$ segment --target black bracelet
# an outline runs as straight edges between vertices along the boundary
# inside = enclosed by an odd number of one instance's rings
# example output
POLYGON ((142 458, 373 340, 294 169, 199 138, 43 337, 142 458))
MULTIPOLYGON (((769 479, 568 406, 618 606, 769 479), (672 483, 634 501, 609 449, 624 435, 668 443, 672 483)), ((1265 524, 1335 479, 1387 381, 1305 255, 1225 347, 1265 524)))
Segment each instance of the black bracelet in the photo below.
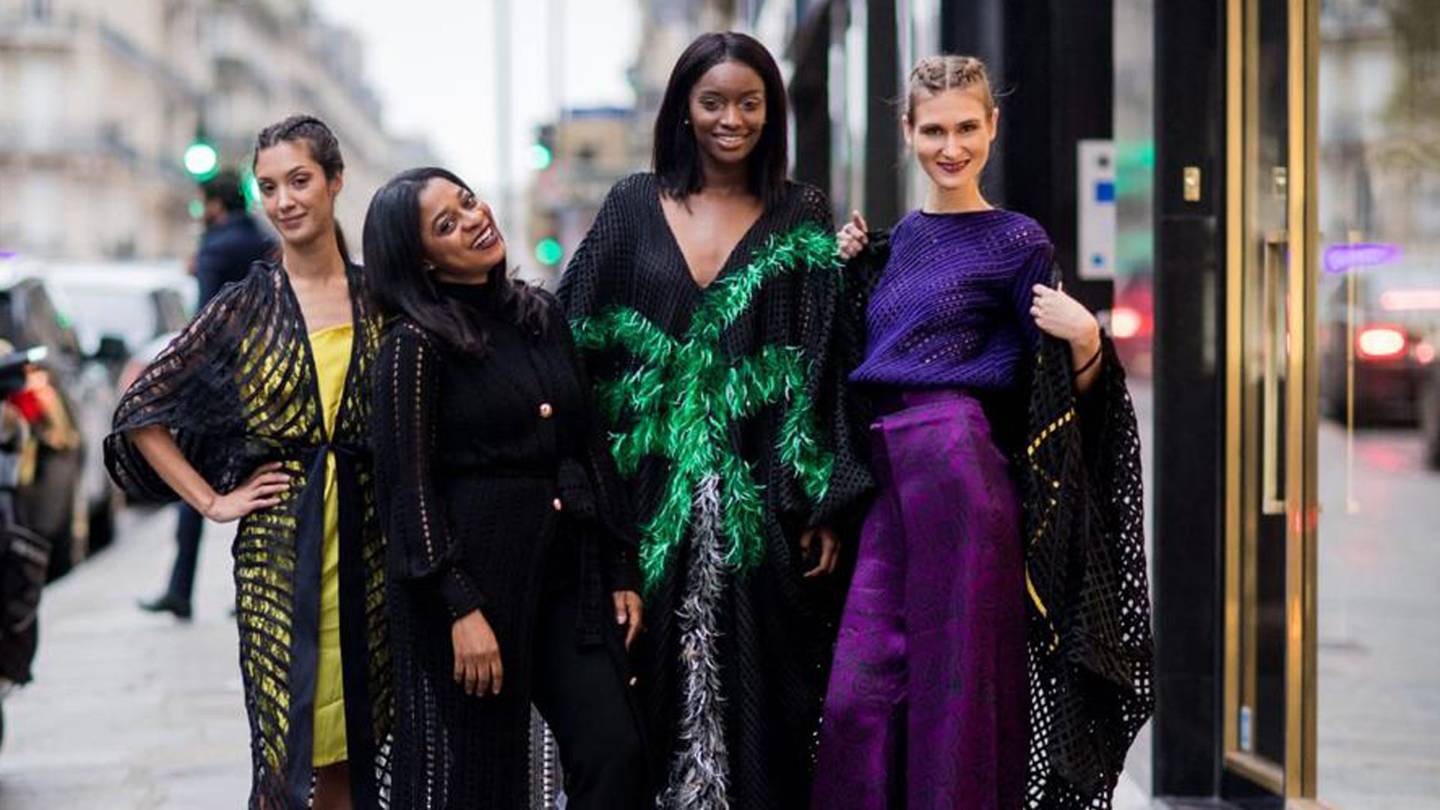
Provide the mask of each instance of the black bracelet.
POLYGON ((1081 376, 1097 363, 1103 352, 1103 344, 1097 350, 1092 357, 1077 370, 1073 374, 1074 379, 1081 376))

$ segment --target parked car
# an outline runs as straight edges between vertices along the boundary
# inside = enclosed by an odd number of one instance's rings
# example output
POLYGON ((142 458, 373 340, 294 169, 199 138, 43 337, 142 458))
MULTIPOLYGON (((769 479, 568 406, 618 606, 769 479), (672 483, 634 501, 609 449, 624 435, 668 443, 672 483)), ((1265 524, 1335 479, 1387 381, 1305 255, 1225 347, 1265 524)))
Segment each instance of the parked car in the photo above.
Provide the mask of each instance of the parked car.
POLYGON ((47 281, 43 264, 13 258, 0 261, 0 337, 17 346, 46 347, 46 359, 30 369, 25 389, 14 397, 39 440, 33 480, 19 491, 18 508, 22 522, 51 542, 50 574, 54 579, 110 541, 119 497, 103 470, 99 445, 109 428, 117 397, 113 377, 104 361, 84 354, 72 323, 56 300, 58 293, 47 281))
POLYGON ((1421 384, 1435 363, 1436 348, 1429 338, 1440 330, 1440 267, 1394 264, 1351 269, 1355 284, 1353 314, 1346 276, 1328 276, 1323 282, 1317 333, 1319 347, 1321 408, 1328 417, 1343 419, 1347 414, 1348 365, 1353 361, 1354 402, 1356 423, 1379 422, 1414 424, 1420 414, 1421 384))
POLYGON ((124 364, 139 348, 160 335, 180 330, 188 323, 195 305, 196 283, 193 277, 185 273, 179 262, 110 262, 106 263, 64 263, 46 266, 46 277, 62 296, 61 305, 76 331, 83 354, 100 359, 116 379, 124 364))

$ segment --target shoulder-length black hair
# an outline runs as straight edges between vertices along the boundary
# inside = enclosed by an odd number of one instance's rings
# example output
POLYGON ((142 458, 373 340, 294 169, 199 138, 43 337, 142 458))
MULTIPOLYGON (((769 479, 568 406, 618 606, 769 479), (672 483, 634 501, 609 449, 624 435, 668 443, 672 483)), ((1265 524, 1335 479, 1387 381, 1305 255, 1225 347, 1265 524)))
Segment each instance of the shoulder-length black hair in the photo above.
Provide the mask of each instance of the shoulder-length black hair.
POLYGON ((703 167, 692 125, 687 120, 690 93, 701 77, 714 66, 726 61, 739 62, 755 70, 761 78, 765 88, 766 118, 759 142, 749 158, 749 189, 768 207, 783 199, 788 168, 788 123, 786 90, 781 73, 773 57, 761 43, 746 34, 735 32, 713 32, 701 35, 689 45, 679 58, 670 76, 656 120, 653 153, 653 168, 663 194, 675 199, 682 199, 701 190, 704 184, 703 167))
MULTIPOLYGON (((483 355, 488 349, 487 335, 466 312, 465 304, 440 295, 429 273, 422 269, 427 260, 422 241, 419 195, 426 184, 435 178, 447 180, 469 191, 470 187, 454 173, 435 166, 405 170, 382 186, 371 199, 363 225, 363 257, 371 298, 385 317, 406 316, 449 347, 464 354, 483 355)), ((524 330, 544 333, 546 326, 546 300, 526 283, 509 278, 504 260, 490 270, 485 288, 496 308, 524 330)))

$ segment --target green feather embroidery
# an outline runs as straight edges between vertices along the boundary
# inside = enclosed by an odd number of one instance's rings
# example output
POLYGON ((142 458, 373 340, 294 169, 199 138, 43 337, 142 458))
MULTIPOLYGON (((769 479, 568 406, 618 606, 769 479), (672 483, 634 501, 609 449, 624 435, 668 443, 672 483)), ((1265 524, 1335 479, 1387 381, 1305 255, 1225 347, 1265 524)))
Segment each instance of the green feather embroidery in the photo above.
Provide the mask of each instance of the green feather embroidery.
POLYGON ((578 348, 590 352, 620 348, 637 358, 640 365, 617 379, 596 383, 597 402, 612 424, 628 413, 634 424, 628 431, 612 435, 612 452, 622 476, 632 477, 645 456, 663 457, 671 465, 658 509, 644 526, 640 561, 647 592, 661 580, 672 552, 683 540, 691 517, 693 488, 707 475, 717 475, 721 485, 723 532, 730 544, 725 561, 739 572, 751 568, 763 558, 764 504, 750 465, 731 448, 727 433, 732 424, 780 402, 787 406, 776 443, 780 461, 794 473, 807 497, 819 504, 828 488, 834 457, 821 443, 810 398, 804 389, 811 367, 798 347, 766 345, 754 355, 728 364, 719 347, 721 335, 747 310, 766 281, 790 272, 839 269, 834 235, 815 224, 804 224, 787 233, 771 237, 747 266, 710 284, 684 336, 673 338, 632 308, 613 308, 572 324, 578 348))

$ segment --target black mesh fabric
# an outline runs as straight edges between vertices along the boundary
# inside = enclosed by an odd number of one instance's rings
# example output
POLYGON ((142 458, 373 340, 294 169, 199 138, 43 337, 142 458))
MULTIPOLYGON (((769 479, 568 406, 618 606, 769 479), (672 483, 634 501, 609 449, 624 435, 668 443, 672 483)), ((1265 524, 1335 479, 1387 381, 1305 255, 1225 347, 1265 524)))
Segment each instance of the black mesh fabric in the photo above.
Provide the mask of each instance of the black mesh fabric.
MULTIPOLYGON (((482 357, 458 354, 409 319, 395 318, 387 327, 376 366, 374 386, 374 436, 381 510, 390 541, 391 599, 397 689, 392 806, 398 810, 520 810, 528 805, 530 706, 535 673, 536 625, 543 591, 570 577, 579 578, 576 644, 598 646, 616 635, 610 591, 638 589, 630 516, 607 452, 595 438, 591 407, 565 323, 552 299, 546 315, 553 320, 542 338, 526 332, 481 305, 472 313, 488 337, 490 352, 482 357), (482 698, 467 696, 453 678, 452 621, 479 608, 496 635, 503 668, 503 693, 482 698)), ((480 287, 466 296, 479 304, 486 296, 480 287)), ((458 295, 452 285, 442 285, 442 295, 458 295)))
MULTIPOLYGON (((732 370, 768 346, 799 347, 807 364, 805 385, 825 447, 835 455, 828 486, 819 504, 811 501, 776 449, 784 408, 764 407, 727 425, 728 448, 749 464, 763 501, 763 558, 746 572, 720 574, 717 595, 696 605, 714 624, 713 649, 700 664, 718 679, 719 735, 723 736, 724 761, 691 764, 708 772, 700 777, 722 788, 707 801, 709 808, 796 808, 806 806, 819 714, 842 594, 839 582, 800 576, 813 562, 801 558, 796 540, 804 527, 835 522, 871 488, 871 479, 855 448, 858 434, 849 415, 844 376, 862 341, 855 324, 837 324, 859 314, 859 300, 847 288, 839 268, 803 266, 769 279, 718 339, 719 350, 732 370)), ((621 307, 633 309, 673 340, 685 334, 708 289, 695 284, 663 213, 654 176, 638 173, 613 188, 561 280, 560 298, 572 323, 621 307)), ((685 788, 672 780, 675 754, 686 742, 680 738, 683 691, 680 609, 690 587, 695 531, 694 517, 689 530, 646 600, 647 631, 636 645, 636 657, 658 789, 685 788)), ((804 225, 834 232, 828 203, 818 189, 791 183, 783 201, 769 208, 740 242, 712 286, 741 271, 768 244, 804 225)), ((632 478, 632 500, 641 527, 657 512, 670 470, 669 460, 652 454, 642 459, 632 478)), ((597 385, 633 383, 645 362, 623 349, 586 351, 587 370, 597 385)), ((634 427, 629 405, 609 427, 615 436, 634 427)), ((699 806, 692 800, 666 800, 667 806, 699 806)), ((681 407, 679 399, 660 404, 661 409, 681 407)))
POLYGON ((1031 736, 1026 805, 1037 810, 1109 808, 1129 746, 1154 707, 1153 650, 1143 530, 1143 500, 1138 427, 1122 367, 1109 337, 1103 339, 1103 367, 1093 387, 1078 402, 1073 387, 1069 345, 1045 338, 1032 373, 1027 440, 1020 463, 1023 499, 1027 581, 1031 592, 1029 659, 1031 736))
POLYGON ((278 460, 292 480, 280 504, 242 518, 233 547, 242 675, 251 735, 253 774, 249 807, 269 810, 309 806, 312 726, 325 458, 328 450, 336 456, 340 525, 340 603, 348 756, 357 808, 385 807, 392 703, 391 655, 385 605, 385 547, 377 518, 368 448, 368 371, 379 345, 378 322, 370 314, 359 267, 346 268, 354 310, 354 347, 333 435, 326 435, 317 379, 303 317, 285 272, 275 263, 257 263, 246 278, 221 292, 139 377, 121 399, 104 451, 110 475, 132 500, 166 503, 177 498, 125 434, 151 424, 168 426, 186 458, 218 492, 229 492, 260 464, 278 460))

